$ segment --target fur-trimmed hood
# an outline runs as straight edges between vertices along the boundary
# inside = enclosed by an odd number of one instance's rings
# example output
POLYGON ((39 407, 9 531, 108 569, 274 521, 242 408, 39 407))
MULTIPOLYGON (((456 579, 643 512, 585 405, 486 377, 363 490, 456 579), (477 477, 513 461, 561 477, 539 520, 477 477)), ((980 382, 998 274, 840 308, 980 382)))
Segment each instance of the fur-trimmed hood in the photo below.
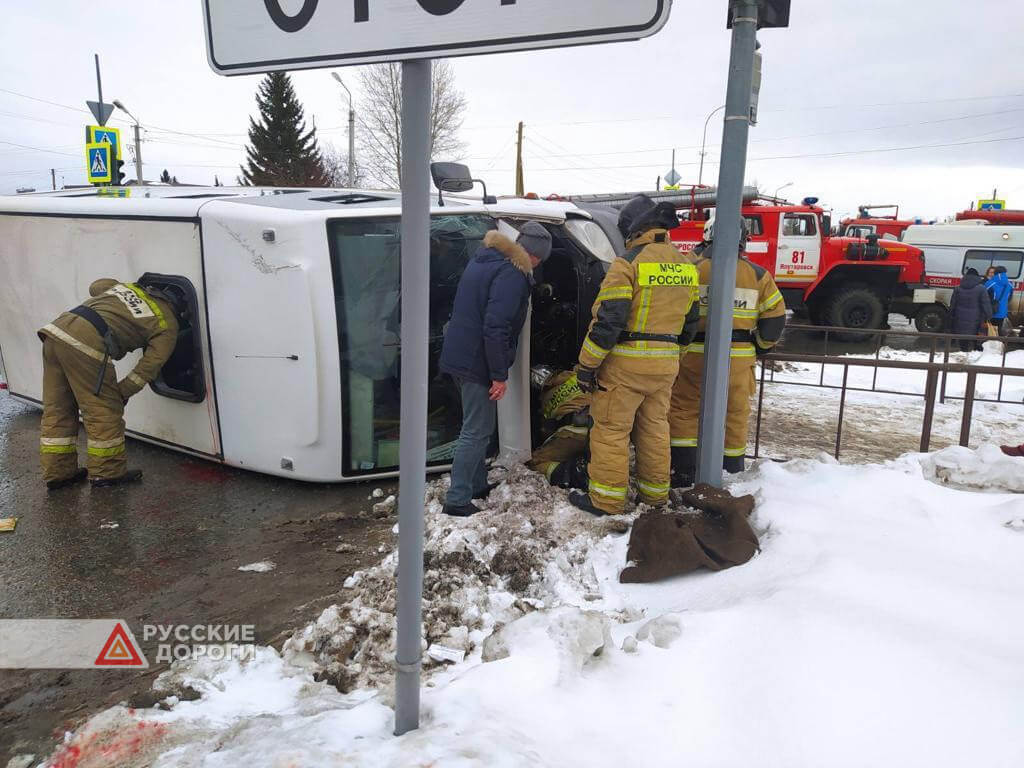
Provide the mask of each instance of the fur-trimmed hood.
POLYGON ((484 247, 493 249, 501 253, 504 258, 528 277, 532 277, 533 269, 532 262, 527 252, 517 243, 505 235, 495 230, 490 230, 485 236, 483 242, 484 247))

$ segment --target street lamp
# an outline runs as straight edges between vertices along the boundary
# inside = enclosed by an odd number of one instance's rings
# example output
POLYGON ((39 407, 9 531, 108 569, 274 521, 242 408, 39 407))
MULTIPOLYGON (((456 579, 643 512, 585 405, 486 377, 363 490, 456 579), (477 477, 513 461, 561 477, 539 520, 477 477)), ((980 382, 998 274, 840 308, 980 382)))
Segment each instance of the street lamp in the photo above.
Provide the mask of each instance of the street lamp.
POLYGON ((349 142, 348 161, 348 186, 353 189, 355 182, 355 139, 354 135, 355 119, 355 112, 353 104, 353 100, 351 92, 337 72, 332 72, 332 76, 345 90, 348 96, 349 104, 348 133, 349 142))
POLYGON ((121 101, 115 99, 113 102, 114 106, 127 114, 134 122, 133 128, 134 134, 135 158, 135 163, 137 183, 140 186, 144 185, 143 176, 143 169, 141 148, 140 127, 139 122, 135 116, 125 107, 121 101))
POLYGON ((791 181, 784 184, 776 188, 773 198, 778 199, 778 195, 781 190, 791 186, 795 183, 791 181))
POLYGON ((706 133, 710 119, 716 113, 722 110, 724 110, 726 105, 722 105, 711 112, 706 119, 704 126, 700 156, 700 165, 698 181, 698 186, 701 186, 704 160, 705 155, 706 133))

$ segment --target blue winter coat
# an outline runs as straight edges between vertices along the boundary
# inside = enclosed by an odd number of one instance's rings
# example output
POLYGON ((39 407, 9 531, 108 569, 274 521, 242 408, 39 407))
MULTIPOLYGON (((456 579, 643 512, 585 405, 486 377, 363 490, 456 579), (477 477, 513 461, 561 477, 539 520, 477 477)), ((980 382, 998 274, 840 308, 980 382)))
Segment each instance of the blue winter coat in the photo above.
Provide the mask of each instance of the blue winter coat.
POLYGON ((489 231, 484 239, 483 245, 467 266, 458 285, 451 319, 446 330, 440 361, 440 370, 457 378, 469 380, 484 385, 507 380, 509 370, 515 359, 519 336, 525 320, 532 283, 532 264, 525 250, 512 240, 496 231, 489 231))
POLYGON ((992 318, 995 320, 1001 320, 1007 317, 1009 304, 1013 291, 1013 287, 1008 278, 1006 272, 999 272, 986 282, 985 286, 992 298, 993 310, 992 318))

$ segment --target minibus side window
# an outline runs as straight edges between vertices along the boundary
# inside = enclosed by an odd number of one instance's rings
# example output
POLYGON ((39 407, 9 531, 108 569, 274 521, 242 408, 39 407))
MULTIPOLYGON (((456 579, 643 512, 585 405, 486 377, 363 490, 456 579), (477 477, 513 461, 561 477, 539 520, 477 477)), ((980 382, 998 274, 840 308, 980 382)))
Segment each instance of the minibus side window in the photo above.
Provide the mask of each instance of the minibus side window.
POLYGON ((157 376, 150 384, 150 389, 158 395, 172 399, 195 403, 204 402, 206 395, 206 390, 202 351, 202 339, 199 326, 199 305, 195 289, 190 280, 182 276, 146 273, 138 281, 145 286, 152 286, 176 298, 179 309, 176 313, 179 329, 177 343, 170 359, 166 362, 157 376))
POLYGON ((980 275, 985 275, 986 270, 990 267, 1005 267, 1008 279, 1015 279, 1020 277, 1024 260, 1024 252, 1016 251, 971 249, 966 251, 963 269, 964 275, 970 267, 976 269, 980 275))
MULTIPOLYGON (((343 471, 347 476, 396 470, 398 463, 400 411, 401 294, 400 279, 400 224, 397 218, 340 219, 329 222, 332 269, 341 363, 343 447, 343 471)), ((462 421, 459 394, 450 378, 439 372, 439 359, 446 325, 450 319, 459 280, 466 266, 479 247, 485 234, 496 225, 490 217, 481 215, 451 215, 432 218, 430 244, 429 371, 427 463, 438 466, 450 463, 462 421)))

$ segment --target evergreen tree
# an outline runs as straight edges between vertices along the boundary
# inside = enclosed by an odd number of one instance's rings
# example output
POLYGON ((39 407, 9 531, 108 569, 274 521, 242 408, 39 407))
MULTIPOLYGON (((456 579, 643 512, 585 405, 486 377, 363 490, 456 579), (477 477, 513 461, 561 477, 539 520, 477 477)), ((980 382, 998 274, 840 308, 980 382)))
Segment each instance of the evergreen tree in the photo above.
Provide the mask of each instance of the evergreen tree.
POLYGON ((268 73, 259 87, 256 97, 259 113, 259 122, 250 117, 249 142, 246 167, 241 168, 245 182, 257 186, 329 186, 330 180, 324 166, 314 129, 305 130, 303 109, 295 93, 288 73, 268 73))
POLYGON ((171 177, 167 169, 164 169, 160 177, 160 182, 168 184, 172 183, 171 182, 171 177))

